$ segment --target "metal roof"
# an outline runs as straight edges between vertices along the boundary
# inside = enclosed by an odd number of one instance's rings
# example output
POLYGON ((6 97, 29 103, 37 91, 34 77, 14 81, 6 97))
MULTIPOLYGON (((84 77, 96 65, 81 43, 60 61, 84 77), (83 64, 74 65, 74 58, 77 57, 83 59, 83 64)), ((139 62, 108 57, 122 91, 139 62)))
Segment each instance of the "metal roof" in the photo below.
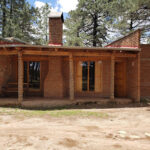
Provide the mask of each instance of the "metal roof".
POLYGON ((18 48, 38 48, 36 49, 43 48, 52 48, 56 49, 55 48, 59 49, 68 50, 68 51, 71 50, 85 50, 92 51, 96 50, 97 51, 102 51, 100 50, 105 51, 110 51, 108 50, 113 51, 113 50, 120 51, 127 51, 138 52, 142 50, 139 48, 123 48, 107 47, 79 47, 75 46, 77 47, 63 46, 55 46, 39 45, 0 45, 0 48, 12 48, 10 47, 15 48, 15 47, 18 48))

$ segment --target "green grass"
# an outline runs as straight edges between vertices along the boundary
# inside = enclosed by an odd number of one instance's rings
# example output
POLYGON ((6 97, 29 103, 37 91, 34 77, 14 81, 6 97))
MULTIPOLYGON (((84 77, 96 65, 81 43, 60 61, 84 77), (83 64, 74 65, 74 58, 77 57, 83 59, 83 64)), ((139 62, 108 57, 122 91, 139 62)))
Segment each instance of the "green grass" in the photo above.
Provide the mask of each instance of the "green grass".
POLYGON ((107 118, 108 116, 108 114, 107 113, 99 112, 89 111, 81 110, 73 109, 65 110, 67 109, 57 110, 29 110, 17 108, 4 108, 0 107, 0 115, 16 115, 33 116, 40 116, 38 117, 45 115, 47 115, 53 117, 58 117, 73 116, 86 117, 90 117, 107 118))

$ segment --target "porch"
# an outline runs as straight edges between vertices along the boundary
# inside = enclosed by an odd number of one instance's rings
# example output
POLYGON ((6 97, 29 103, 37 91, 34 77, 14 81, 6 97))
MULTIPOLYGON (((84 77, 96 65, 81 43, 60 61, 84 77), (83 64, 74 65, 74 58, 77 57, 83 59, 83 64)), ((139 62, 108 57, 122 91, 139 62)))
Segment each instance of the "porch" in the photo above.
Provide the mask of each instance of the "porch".
MULTIPOLYGON (((68 100, 70 99, 52 99, 37 97, 31 97, 27 98, 24 98, 24 99, 21 106, 24 108, 56 108, 70 106, 75 106, 88 105, 92 104, 102 106, 106 106, 110 104, 124 105, 132 103, 133 101, 132 99, 124 98, 118 98, 114 99, 113 104, 112 101, 108 98, 89 98, 76 99, 73 101, 68 100)), ((16 98, 0 98, 0 107, 3 106, 7 106, 5 107, 12 106, 18 106, 18 99, 16 98)))
POLYGON ((9 46, 1 47, 0 55, 1 57, 0 59, 8 58, 5 63, 1 66, 2 70, 3 65, 9 70, 9 66, 12 65, 11 72, 7 71, 3 72, 3 78, 6 77, 5 81, 1 87, 12 82, 15 86, 15 91, 18 95, 18 99, 14 98, 0 98, 0 104, 2 105, 9 104, 27 106, 44 106, 51 105, 49 106, 62 105, 72 105, 72 104, 93 102, 98 103, 102 103, 106 104, 110 102, 119 103, 128 103, 132 101, 136 102, 140 102, 140 60, 139 49, 131 49, 109 48, 78 48, 39 46, 33 46, 19 46, 13 47, 9 46), (38 79, 34 85, 30 81, 30 72, 33 72, 30 69, 30 63, 34 63, 40 64, 40 70, 38 79), (84 72, 85 69, 86 75, 84 72), (27 92, 27 97, 26 94, 26 90, 27 92))

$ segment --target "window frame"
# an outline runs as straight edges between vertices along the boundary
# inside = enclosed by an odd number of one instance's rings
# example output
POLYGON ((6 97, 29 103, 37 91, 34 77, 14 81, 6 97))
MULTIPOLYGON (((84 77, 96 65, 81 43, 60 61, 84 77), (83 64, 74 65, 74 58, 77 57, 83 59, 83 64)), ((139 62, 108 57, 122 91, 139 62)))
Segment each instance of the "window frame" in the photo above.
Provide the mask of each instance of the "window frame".
MULTIPOLYGON (((75 86, 76 92, 85 93, 101 93, 103 88, 102 84, 103 80, 102 81, 103 69, 103 65, 102 60, 97 60, 89 59, 91 60, 85 59, 78 59, 76 62, 75 72, 76 70, 75 79, 76 82, 75 86), (83 89, 82 91, 82 63, 84 62, 88 62, 89 65, 89 62, 95 62, 95 77, 94 77, 95 79, 94 90, 89 90, 89 82, 88 85, 88 90, 84 91, 83 89), (99 68, 100 66, 100 70, 98 71, 96 70, 98 66, 99 68), (97 83, 97 78, 99 78, 98 82, 97 83)), ((88 83, 89 81, 89 73, 88 74, 88 83)), ((89 72, 89 67, 88 66, 88 70, 89 72)))
POLYGON ((84 62, 87 62, 87 90, 83 90, 83 65, 82 68, 82 91, 85 92, 91 92, 95 91, 95 61, 82 61, 82 65, 84 62), (94 62, 94 90, 90 90, 90 63, 93 62, 94 62))

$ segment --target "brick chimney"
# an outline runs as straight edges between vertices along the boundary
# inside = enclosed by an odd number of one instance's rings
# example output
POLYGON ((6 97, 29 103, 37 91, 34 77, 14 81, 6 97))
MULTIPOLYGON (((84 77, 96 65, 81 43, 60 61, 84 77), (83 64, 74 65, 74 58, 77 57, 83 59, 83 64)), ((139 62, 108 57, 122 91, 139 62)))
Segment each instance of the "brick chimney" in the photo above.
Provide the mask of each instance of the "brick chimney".
POLYGON ((63 45, 62 41, 63 31, 63 21, 64 23, 63 13, 57 12, 51 12, 49 16, 49 45, 52 46, 61 46, 63 45))

